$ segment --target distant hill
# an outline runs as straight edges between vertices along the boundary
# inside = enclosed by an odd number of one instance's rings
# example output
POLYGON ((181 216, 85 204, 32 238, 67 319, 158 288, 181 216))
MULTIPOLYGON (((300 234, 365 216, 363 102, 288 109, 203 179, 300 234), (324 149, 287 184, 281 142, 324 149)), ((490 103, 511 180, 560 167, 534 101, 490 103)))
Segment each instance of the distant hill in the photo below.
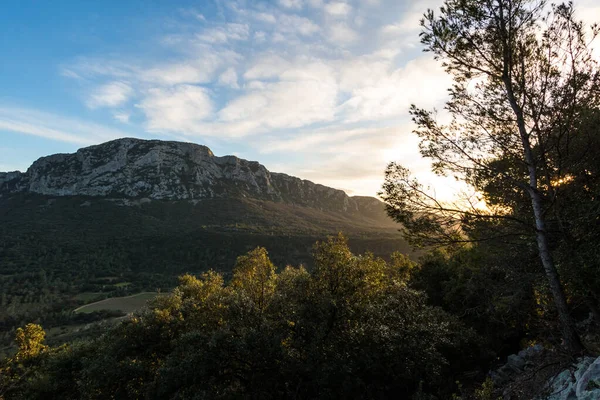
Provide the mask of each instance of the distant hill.
MULTIPOLYGON (((345 192, 284 174, 270 172, 261 164, 231 156, 217 157, 207 147, 191 143, 125 138, 81 149, 73 154, 57 154, 40 158, 24 173, 16 172, 0 173, 0 241, 11 242, 23 234, 40 242, 82 244, 89 246, 125 246, 129 241, 160 243, 164 246, 174 239, 181 245, 192 240, 218 252, 234 252, 231 257, 217 258, 196 256, 193 260, 183 261, 177 269, 227 268, 240 250, 275 241, 273 258, 286 262, 296 261, 287 254, 278 254, 277 247, 287 241, 296 241, 305 236, 309 241, 342 231, 356 241, 370 242, 369 247, 359 245, 360 249, 372 248, 377 253, 382 246, 377 241, 390 242, 385 248, 386 253, 393 248, 407 252, 407 247, 399 238, 396 225, 386 216, 382 202, 372 197, 348 197, 345 192), (224 249, 222 241, 236 237, 234 248, 224 249)), ((149 262, 130 268, 159 270, 154 256, 149 262)), ((299 261, 309 260, 308 251, 303 247, 296 252, 299 261)))

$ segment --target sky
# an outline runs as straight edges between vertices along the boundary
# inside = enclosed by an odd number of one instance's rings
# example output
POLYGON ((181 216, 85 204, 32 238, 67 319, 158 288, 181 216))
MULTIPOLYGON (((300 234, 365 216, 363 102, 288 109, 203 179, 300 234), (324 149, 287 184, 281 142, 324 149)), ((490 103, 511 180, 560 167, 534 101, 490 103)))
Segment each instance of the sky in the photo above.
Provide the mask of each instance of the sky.
MULTIPOLYGON (((0 9, 0 171, 24 170, 39 157, 68 151, 122 137, 187 141, 209 146, 216 155, 232 155, 261 162, 271 171, 282 172, 347 191, 351 195, 374 195, 380 190, 386 165, 391 161, 398 161, 441 192, 453 190, 453 182, 432 177, 428 161, 421 158, 408 111, 411 102, 426 108, 443 108, 451 81, 431 55, 423 52, 419 40, 419 19, 427 8, 439 8, 440 0, 407 1, 397 0, 283 0, 261 1, 227 0, 133 0, 73 1, 3 0, 0 9)), ((600 16, 600 8, 591 0, 576 2, 582 16, 600 16)))

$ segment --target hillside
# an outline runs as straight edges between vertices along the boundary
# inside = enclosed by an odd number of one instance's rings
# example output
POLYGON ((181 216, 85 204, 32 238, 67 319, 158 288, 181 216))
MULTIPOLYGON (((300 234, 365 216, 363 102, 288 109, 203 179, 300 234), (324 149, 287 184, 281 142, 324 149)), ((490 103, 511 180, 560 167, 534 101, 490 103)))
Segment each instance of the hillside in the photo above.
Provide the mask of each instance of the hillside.
MULTIPOLYGON (((341 231, 356 239, 379 239, 398 240, 397 225, 388 218, 380 201, 371 197, 349 197, 344 192, 283 174, 272 173, 259 163, 231 156, 217 157, 207 147, 189 143, 138 140, 127 138, 81 149, 73 154, 58 154, 40 158, 25 172, 0 173, 0 216, 2 240, 9 243, 24 235, 38 242, 66 243, 93 246, 115 244, 122 247, 129 241, 152 241, 158 238, 165 243, 175 239, 179 244, 192 240, 210 248, 210 240, 224 240, 228 237, 306 237, 317 238, 341 231)), ((194 269, 217 268, 231 263, 197 258, 187 266, 194 269)), ((247 247, 273 239, 248 239, 247 247)), ((395 244, 402 250, 408 250, 403 244, 395 244)))
POLYGON ((71 323, 71 310, 84 303, 99 298, 130 294, 142 291, 168 290, 175 285, 177 275, 188 272, 197 274, 212 268, 228 276, 237 256, 259 246, 266 247, 277 266, 304 264, 310 268, 312 247, 316 241, 341 231, 348 235, 351 248, 358 252, 369 251, 386 258, 394 251, 408 252, 409 248, 399 235, 396 224, 389 220, 380 201, 369 197, 349 197, 344 192, 283 174, 273 173, 260 164, 231 156, 217 157, 206 147, 188 143, 122 139, 82 149, 73 154, 58 154, 39 159, 25 172, 0 173, 0 291, 0 330, 7 332, 20 323, 36 320, 48 327, 71 323))

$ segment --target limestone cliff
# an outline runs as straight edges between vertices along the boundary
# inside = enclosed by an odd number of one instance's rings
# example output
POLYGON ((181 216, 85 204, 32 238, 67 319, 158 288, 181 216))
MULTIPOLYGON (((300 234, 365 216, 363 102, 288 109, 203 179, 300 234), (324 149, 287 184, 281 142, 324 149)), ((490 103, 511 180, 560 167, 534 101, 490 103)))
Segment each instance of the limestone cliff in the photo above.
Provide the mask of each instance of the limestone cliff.
POLYGON ((145 198, 159 200, 187 200, 226 197, 246 197, 311 207, 323 210, 354 213, 382 213, 382 204, 377 199, 369 197, 350 197, 344 192, 284 174, 271 172, 258 162, 245 160, 232 156, 219 157, 214 155, 209 148, 192 143, 124 138, 80 149, 75 154, 57 154, 40 158, 24 173, 16 172, 0 173, 0 197, 21 191, 52 196, 97 196, 117 198, 145 198))

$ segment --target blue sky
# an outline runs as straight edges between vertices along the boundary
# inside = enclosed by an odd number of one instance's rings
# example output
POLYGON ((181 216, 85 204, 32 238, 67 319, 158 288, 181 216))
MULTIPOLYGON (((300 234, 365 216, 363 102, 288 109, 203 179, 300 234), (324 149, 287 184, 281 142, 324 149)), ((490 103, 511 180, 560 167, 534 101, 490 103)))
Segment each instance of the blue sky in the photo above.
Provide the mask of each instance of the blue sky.
MULTIPOLYGON (((350 194, 374 195, 380 188, 386 163, 397 159, 429 180, 428 163, 420 158, 407 111, 412 101, 424 107, 442 107, 450 80, 428 54, 422 52, 418 40, 419 18, 427 8, 440 6, 437 0, 418 1, 378 0, 171 1, 134 0, 72 1, 3 0, 0 11, 0 171, 25 169, 38 157, 59 152, 72 152, 81 147, 125 136, 191 141, 209 146, 216 155, 233 154, 263 163, 272 171, 283 172, 345 190, 350 194)), ((589 1, 586 10, 600 10, 589 1)))

